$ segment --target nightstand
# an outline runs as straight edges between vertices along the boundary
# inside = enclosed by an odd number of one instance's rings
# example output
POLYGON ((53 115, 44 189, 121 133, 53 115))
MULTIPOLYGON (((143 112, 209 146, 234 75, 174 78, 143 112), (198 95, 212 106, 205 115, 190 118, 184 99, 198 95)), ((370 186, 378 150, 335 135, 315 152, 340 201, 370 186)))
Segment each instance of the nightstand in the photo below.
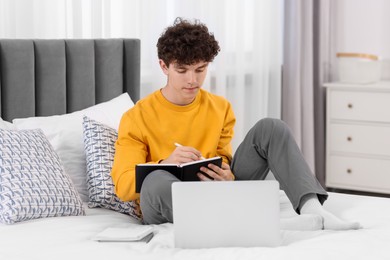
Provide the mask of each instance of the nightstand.
POLYGON ((367 84, 363 85, 339 83, 329 83, 324 85, 327 89, 326 144, 326 186, 332 188, 337 188, 390 194, 390 82, 380 82, 375 84, 367 84))

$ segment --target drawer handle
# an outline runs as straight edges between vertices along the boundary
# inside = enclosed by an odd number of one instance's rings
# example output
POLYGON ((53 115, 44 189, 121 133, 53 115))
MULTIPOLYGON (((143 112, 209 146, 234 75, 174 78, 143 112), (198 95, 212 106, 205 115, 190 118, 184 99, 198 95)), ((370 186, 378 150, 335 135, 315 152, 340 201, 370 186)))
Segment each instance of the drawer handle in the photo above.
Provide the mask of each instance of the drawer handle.
POLYGON ((352 169, 348 168, 347 171, 348 174, 352 174, 352 169))
POLYGON ((352 137, 348 136, 347 139, 347 141, 351 142, 352 141, 352 137))
POLYGON ((351 109, 353 108, 353 104, 352 103, 348 103, 348 108, 351 109))

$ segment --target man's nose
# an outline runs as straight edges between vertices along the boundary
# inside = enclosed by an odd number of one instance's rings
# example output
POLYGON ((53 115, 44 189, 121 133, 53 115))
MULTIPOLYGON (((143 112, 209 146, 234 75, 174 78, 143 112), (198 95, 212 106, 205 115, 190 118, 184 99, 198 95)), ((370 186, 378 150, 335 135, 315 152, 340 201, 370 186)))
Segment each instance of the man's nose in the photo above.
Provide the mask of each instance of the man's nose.
POLYGON ((196 75, 194 71, 188 71, 188 77, 187 75, 188 79, 187 78, 189 84, 190 82, 191 84, 196 83, 196 75))

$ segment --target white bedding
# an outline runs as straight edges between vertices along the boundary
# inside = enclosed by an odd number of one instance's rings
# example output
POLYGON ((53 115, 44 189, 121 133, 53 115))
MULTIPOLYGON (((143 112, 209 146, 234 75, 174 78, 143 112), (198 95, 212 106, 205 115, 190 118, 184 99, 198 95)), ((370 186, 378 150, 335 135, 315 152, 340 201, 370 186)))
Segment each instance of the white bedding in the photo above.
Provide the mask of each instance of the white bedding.
MULTIPOLYGON (((0 224, 0 260, 27 259, 151 259, 292 259, 390 259, 390 198, 382 198, 331 193, 325 205, 327 209, 346 220, 359 221, 365 228, 355 231, 282 231, 283 245, 276 248, 223 248, 192 250, 175 249, 173 243, 173 224, 167 224, 155 226, 155 236, 148 244, 138 243, 104 243, 92 241, 92 237, 107 227, 130 222, 137 223, 137 221, 127 215, 104 209, 86 209, 87 216, 50 218, 35 220, 8 225, 0 224)), ((290 211, 291 206, 282 192, 281 195, 281 210, 290 211)))

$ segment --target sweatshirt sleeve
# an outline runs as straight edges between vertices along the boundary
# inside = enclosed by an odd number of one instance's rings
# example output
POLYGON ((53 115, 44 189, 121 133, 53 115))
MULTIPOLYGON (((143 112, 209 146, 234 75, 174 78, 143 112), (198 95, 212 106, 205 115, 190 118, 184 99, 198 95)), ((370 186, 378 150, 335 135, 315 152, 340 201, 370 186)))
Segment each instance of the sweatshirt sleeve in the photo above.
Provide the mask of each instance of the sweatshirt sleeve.
POLYGON ((115 188, 116 195, 123 201, 127 201, 139 199, 139 193, 135 193, 135 165, 139 163, 143 163, 146 161, 147 153, 147 146, 143 139, 142 133, 135 123, 136 121, 132 119, 128 112, 122 116, 118 133, 118 138, 115 145, 115 155, 111 174, 115 188))
POLYGON ((220 137, 217 149, 217 154, 222 157, 224 162, 230 165, 232 158, 232 147, 231 142, 233 137, 234 131, 234 126, 236 121, 235 116, 230 103, 229 102, 225 113, 224 124, 220 137))

